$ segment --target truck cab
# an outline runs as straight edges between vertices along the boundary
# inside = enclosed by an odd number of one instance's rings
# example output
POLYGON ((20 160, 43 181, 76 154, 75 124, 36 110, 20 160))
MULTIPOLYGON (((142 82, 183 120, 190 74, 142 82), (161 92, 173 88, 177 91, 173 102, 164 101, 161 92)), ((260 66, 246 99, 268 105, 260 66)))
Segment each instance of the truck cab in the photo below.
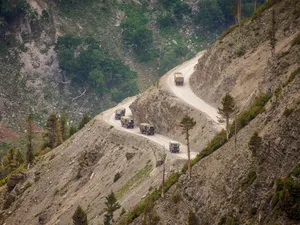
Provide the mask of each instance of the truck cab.
POLYGON ((174 75, 174 81, 176 85, 176 86, 181 85, 185 84, 184 83, 184 77, 182 73, 180 72, 175 72, 174 75))
POLYGON ((140 128, 140 132, 143 134, 150 135, 154 135, 155 131, 155 129, 153 125, 146 123, 141 123, 139 127, 140 128))
POLYGON ((180 144, 177 142, 170 142, 169 145, 169 151, 172 153, 179 153, 180 149, 180 144))
POLYGON ((122 127, 130 128, 134 128, 134 121, 131 117, 127 117, 123 116, 121 118, 121 123, 122 127))
POLYGON ((116 120, 120 120, 122 116, 125 116, 126 109, 124 108, 120 108, 116 110, 115 113, 115 118, 116 120))

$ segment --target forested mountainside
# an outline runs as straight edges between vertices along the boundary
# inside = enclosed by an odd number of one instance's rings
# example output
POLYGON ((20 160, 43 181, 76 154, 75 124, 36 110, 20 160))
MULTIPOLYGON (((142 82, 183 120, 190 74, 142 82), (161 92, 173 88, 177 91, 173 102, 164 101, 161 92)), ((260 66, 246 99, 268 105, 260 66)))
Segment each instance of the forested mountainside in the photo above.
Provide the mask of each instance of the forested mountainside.
MULTIPOLYGON (((57 0, 53 1, 35 0, 3 0, 0 4, 0 68, 0 146, 1 150, 7 150, 11 147, 23 148, 25 143, 24 134, 26 124, 25 119, 30 113, 34 113, 37 132, 46 125, 46 119, 51 113, 66 114, 71 124, 77 127, 77 122, 85 113, 95 115, 127 97, 144 90, 156 81, 158 77, 174 66, 193 56, 200 50, 208 47, 226 27, 235 22, 234 0, 200 0, 184 1, 176 0, 168 1, 162 0, 146 1, 116 0, 112 1, 96 0, 81 1, 77 0, 57 0)), ((243 1, 243 15, 248 16, 252 14, 254 7, 252 0, 243 1)), ((257 1, 257 5, 261 4, 263 0, 257 1)))
MULTIPOLYGON (((241 21, 241 26, 233 26, 221 35, 218 40, 200 59, 196 67, 196 71, 191 78, 191 84, 195 92, 203 99, 215 106, 220 106, 225 93, 230 93, 236 103, 237 111, 232 117, 232 122, 228 142, 225 134, 220 133, 204 148, 193 162, 192 173, 192 179, 189 178, 185 168, 175 183, 162 198, 154 193, 134 208, 120 220, 118 224, 143 224, 149 221, 155 221, 150 224, 179 224, 236 225, 241 224, 294 225, 299 224, 300 214, 300 194, 299 172, 300 160, 299 156, 300 146, 300 49, 300 0, 277 1, 273 0, 258 9, 254 15, 245 20, 241 21)), ((143 95, 143 104, 151 104, 151 92, 147 103, 143 95)), ((161 114, 163 121, 168 121, 168 116, 161 114)), ((155 118, 154 113, 149 113, 148 117, 155 118)), ((141 104, 138 99, 136 104, 141 104)))

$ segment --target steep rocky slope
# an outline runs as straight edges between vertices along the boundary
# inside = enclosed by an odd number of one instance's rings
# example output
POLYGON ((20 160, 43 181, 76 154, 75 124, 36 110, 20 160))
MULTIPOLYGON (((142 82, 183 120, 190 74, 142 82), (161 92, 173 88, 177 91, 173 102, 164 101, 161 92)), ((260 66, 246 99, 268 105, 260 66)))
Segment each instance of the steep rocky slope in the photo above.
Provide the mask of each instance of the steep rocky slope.
MULTIPOLYGON (((15 183, 9 182, 8 187, 1 191, 1 206, 2 210, 0 223, 13 224, 72 224, 71 218, 77 206, 81 205, 87 212, 90 224, 97 224, 102 223, 105 197, 112 191, 114 191, 122 207, 127 209, 133 206, 153 187, 157 186, 161 181, 161 166, 157 168, 162 158, 162 147, 146 139, 122 132, 106 124, 102 119, 102 115, 99 115, 68 141, 41 158, 37 165, 25 174, 15 178, 20 183, 14 188, 15 183), (118 172, 122 176, 114 183, 114 177, 118 172)), ((171 170, 176 170, 184 161, 168 158, 167 165, 167 174, 171 170)), ((121 209, 116 214, 120 213, 121 209)))
POLYGON ((275 24, 272 26, 272 9, 265 10, 262 15, 252 17, 243 21, 243 25, 240 29, 236 27, 228 36, 225 32, 214 45, 206 53, 198 62, 197 69, 191 81, 193 90, 206 101, 216 106, 220 106, 221 98, 229 91, 235 98, 237 103, 241 107, 249 105, 256 95, 261 92, 274 91, 279 85, 285 81, 292 71, 296 69, 299 58, 299 46, 291 46, 292 41, 299 33, 300 28, 299 15, 299 1, 284 1, 275 7, 274 16, 275 24), (275 52, 273 56, 271 52, 270 35, 275 32, 276 43, 275 52))
MULTIPOLYGON (((192 83, 197 94, 212 104, 218 106, 223 95, 228 92, 234 96, 239 107, 244 108, 248 106, 256 96, 262 93, 274 94, 265 107, 265 111, 260 114, 237 134, 237 146, 235 151, 235 142, 233 137, 222 147, 193 166, 193 177, 189 180, 186 175, 181 176, 178 183, 169 190, 165 198, 158 201, 154 207, 155 212, 160 216, 160 224, 185 224, 190 210, 198 219, 198 224, 285 224, 294 225, 299 224, 299 201, 297 197, 299 192, 299 178, 295 169, 300 163, 299 153, 300 149, 300 79, 299 72, 300 46, 299 29, 300 19, 299 14, 300 2, 292 0, 270 2, 275 5, 242 24, 240 34, 238 28, 219 40, 200 60, 191 83, 192 83), (272 58, 267 34, 272 16, 272 9, 276 13, 276 35, 277 41, 275 54, 272 58), (258 132, 262 139, 262 145, 256 149, 256 155, 249 150, 248 143, 254 132, 258 132), (282 183, 278 183, 278 178, 283 178, 291 176, 289 185, 295 185, 294 193, 282 183), (245 56, 238 57, 236 52, 240 46, 244 46, 245 56), (278 191, 285 189, 280 194, 280 202, 278 206, 278 191)), ((133 224, 141 224, 144 217, 139 217, 133 224)))

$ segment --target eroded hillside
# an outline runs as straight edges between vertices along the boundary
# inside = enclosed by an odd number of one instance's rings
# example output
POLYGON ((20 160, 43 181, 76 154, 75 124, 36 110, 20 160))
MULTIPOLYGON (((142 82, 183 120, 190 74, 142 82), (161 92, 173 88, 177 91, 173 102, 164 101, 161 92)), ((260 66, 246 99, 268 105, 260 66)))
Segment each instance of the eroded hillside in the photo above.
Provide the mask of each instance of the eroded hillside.
MULTIPOLYGON (((230 138, 228 142, 211 154, 200 160, 192 168, 192 180, 186 175, 182 175, 178 182, 167 193, 165 198, 158 200, 151 212, 161 218, 157 224, 185 224, 187 220, 191 224, 220 224, 224 225, 233 224, 284 224, 294 225, 299 224, 299 190, 300 112, 300 78, 299 74, 300 44, 300 19, 299 14, 300 2, 295 0, 271 1, 257 12, 252 18, 243 22, 240 31, 238 27, 230 30, 217 41, 213 47, 209 49, 199 61, 194 75, 190 81, 199 96, 217 107, 226 91, 233 95, 240 110, 247 108, 261 95, 272 96, 260 113, 248 124, 249 118, 255 107, 243 112, 237 117, 239 126, 246 126, 237 133, 235 147, 235 137, 230 138), (255 131, 262 140, 251 152, 248 142, 255 137, 255 131), (275 32, 276 40, 275 53, 272 57, 269 32, 275 32), (276 29, 270 31, 272 15, 275 15, 276 29)), ((140 225, 146 220, 149 210, 133 222, 140 225)))

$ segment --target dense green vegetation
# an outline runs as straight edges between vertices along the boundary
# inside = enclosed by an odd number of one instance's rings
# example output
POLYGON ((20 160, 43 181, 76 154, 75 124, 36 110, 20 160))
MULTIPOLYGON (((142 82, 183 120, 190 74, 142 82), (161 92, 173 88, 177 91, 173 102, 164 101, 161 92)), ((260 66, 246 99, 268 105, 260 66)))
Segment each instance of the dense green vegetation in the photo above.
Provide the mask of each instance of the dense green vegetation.
POLYGON ((281 179, 280 178, 277 182, 276 189, 272 200, 272 204, 275 209, 276 212, 284 212, 290 219, 299 220, 300 220, 300 184, 299 180, 300 176, 300 165, 298 165, 291 173, 288 177, 281 179))
POLYGON ((111 56, 107 50, 101 47, 101 43, 92 38, 83 38, 85 39, 70 35, 66 35, 58 38, 57 48, 60 66, 64 71, 66 71, 70 78, 76 82, 83 85, 89 85, 97 90, 99 94, 109 93, 114 101, 118 102, 125 98, 125 97, 134 95, 137 93, 136 78, 136 73, 133 72, 119 60, 111 56))

